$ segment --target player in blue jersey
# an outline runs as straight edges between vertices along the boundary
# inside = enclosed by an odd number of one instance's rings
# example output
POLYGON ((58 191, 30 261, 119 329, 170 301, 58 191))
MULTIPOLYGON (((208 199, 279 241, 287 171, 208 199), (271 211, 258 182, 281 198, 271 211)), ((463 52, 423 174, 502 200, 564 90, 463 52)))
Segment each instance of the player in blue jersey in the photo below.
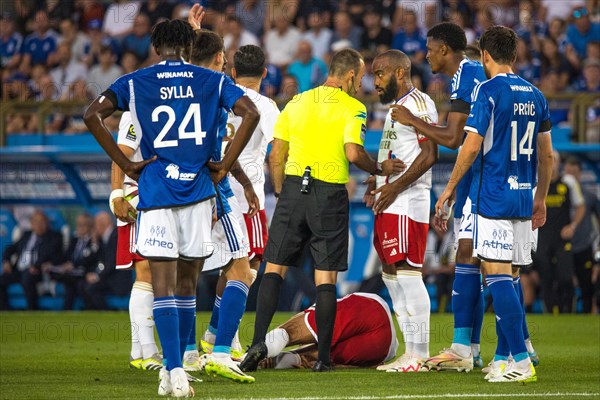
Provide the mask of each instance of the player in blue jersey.
POLYGON ((470 195, 474 217, 474 254, 479 258, 490 289, 499 330, 499 343, 494 360, 494 368, 486 377, 489 382, 536 381, 537 377, 526 347, 522 330, 523 310, 513 286, 512 265, 531 265, 532 236, 531 232, 544 224, 546 213, 545 205, 552 169, 552 147, 550 133, 551 126, 548 103, 539 90, 525 80, 514 74, 511 67, 516 57, 517 37, 513 30, 496 25, 481 36, 482 61, 486 74, 490 79, 478 85, 472 95, 472 108, 465 126, 467 136, 459 154, 448 184, 436 203, 436 213, 441 213, 464 174, 473 166, 473 179, 470 195), (537 175, 537 191, 533 193, 537 175), (507 362, 510 353, 514 362, 507 362))
MULTIPOLYGON (((259 114, 251 100, 224 75, 185 63, 181 57, 189 55, 195 34, 189 23, 177 20, 158 23, 153 29, 151 41, 162 62, 118 78, 88 109, 84 117, 87 126, 110 157, 127 175, 139 182, 139 189, 137 252, 149 260, 155 297, 153 315, 167 365, 160 373, 159 395, 188 396, 193 393, 182 367, 182 355, 194 322, 195 296, 179 296, 182 287, 195 288, 197 275, 206 257, 211 254, 211 229, 212 213, 211 200, 215 195, 212 181, 218 182, 225 176, 249 139, 259 120, 259 114), (116 110, 130 111, 136 132, 141 136, 141 152, 145 161, 131 162, 119 149, 103 121, 116 110), (219 109, 231 109, 243 118, 242 129, 230 146, 230 150, 220 162, 209 162, 217 137, 219 109)), ((238 307, 232 321, 239 323, 245 307, 238 307)), ((245 294, 240 290, 227 300, 237 304, 236 298, 245 294)))
MULTIPOLYGON (((426 360, 426 365, 433 368, 463 371, 470 371, 474 366, 481 367, 482 363, 480 355, 480 336, 483 317, 483 302, 479 261, 472 256, 472 222, 471 206, 468 196, 472 174, 467 172, 457 187, 454 208, 454 220, 455 240, 457 247, 455 275, 453 286, 454 337, 451 347, 443 350, 440 354, 426 360)), ((460 146, 464 138, 464 128, 471 105, 471 93, 477 84, 486 80, 482 65, 477 61, 470 60, 464 56, 467 42, 464 30, 454 23, 442 23, 433 27, 427 34, 427 57, 434 73, 442 73, 452 78, 451 106, 446 126, 434 126, 411 114, 409 110, 402 106, 394 106, 391 117, 400 123, 413 126, 421 133, 435 143, 454 149, 460 146)), ((446 230, 446 219, 438 219, 442 229, 446 230)))

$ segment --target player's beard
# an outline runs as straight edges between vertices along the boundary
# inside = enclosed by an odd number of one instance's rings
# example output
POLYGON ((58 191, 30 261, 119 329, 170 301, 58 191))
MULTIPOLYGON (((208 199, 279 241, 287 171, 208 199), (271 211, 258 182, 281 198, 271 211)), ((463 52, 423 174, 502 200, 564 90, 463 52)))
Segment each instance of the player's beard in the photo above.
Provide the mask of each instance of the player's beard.
POLYGON ((487 67, 486 67, 485 63, 482 63, 483 68, 485 75, 488 78, 486 79, 491 79, 491 74, 487 67))
POLYGON ((383 92, 379 95, 380 99, 381 104, 386 104, 390 103, 395 100, 398 93, 398 85, 396 79, 395 80, 393 76, 388 83, 383 89, 383 92))

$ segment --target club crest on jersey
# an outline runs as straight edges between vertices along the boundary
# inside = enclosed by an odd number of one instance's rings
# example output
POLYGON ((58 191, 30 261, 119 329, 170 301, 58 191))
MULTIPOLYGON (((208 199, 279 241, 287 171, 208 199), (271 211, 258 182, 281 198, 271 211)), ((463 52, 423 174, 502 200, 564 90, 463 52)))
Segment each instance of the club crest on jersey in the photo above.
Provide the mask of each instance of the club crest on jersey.
POLYGON ((197 175, 196 173, 188 173, 180 172, 179 167, 179 166, 173 163, 171 163, 165 168, 167 173, 166 177, 170 179, 178 180, 183 181, 190 181, 194 180, 197 175))

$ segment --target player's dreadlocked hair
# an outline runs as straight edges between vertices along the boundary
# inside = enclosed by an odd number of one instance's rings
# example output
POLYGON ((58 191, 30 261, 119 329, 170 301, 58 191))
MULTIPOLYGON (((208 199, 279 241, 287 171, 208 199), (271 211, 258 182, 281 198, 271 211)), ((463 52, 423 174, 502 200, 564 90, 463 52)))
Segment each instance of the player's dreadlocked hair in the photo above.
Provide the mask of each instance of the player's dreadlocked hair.
POLYGON ((246 45, 239 48, 238 50, 234 55, 234 66, 236 70, 236 77, 261 77, 265 69, 265 55, 263 51, 260 47, 253 45, 246 45))
POLYGON ((466 36, 464 30, 454 23, 444 22, 436 25, 428 31, 427 36, 432 38, 445 44, 455 52, 464 52, 467 45, 466 36))
POLYGON ((155 25, 152 30, 151 37, 151 42, 154 48, 158 50, 163 47, 172 48, 182 48, 186 53, 191 46, 195 37, 194 31, 191 25, 187 21, 179 20, 166 20, 155 25))

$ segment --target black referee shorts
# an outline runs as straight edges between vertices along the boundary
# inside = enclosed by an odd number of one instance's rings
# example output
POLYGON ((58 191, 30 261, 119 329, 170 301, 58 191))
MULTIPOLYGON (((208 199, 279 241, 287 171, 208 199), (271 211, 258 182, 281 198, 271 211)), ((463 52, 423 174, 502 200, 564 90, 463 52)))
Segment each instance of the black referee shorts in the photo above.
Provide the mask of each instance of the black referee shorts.
POLYGON ((264 255, 265 260, 272 263, 285 266, 300 266, 303 248, 308 242, 315 264, 315 269, 329 271, 345 271, 348 267, 348 250, 349 204, 348 195, 345 185, 327 183, 316 179, 312 180, 309 193, 304 194, 300 191, 302 178, 288 175, 285 179, 269 230, 268 240, 264 255))

